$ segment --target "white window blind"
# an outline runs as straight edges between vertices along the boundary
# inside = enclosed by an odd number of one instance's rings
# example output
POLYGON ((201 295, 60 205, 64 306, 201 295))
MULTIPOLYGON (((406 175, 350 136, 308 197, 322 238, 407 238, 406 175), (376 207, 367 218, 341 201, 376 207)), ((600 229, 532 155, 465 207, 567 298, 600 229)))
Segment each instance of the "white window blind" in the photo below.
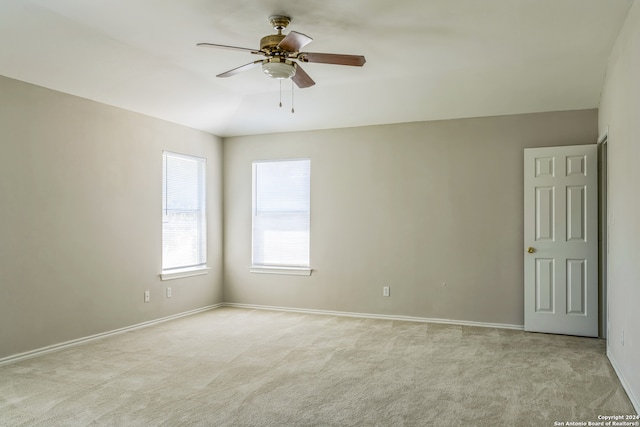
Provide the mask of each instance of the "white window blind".
POLYGON ((163 249, 162 260, 163 272, 177 269, 205 267, 206 263, 206 226, 205 203, 205 179, 206 159, 163 151, 162 209, 162 245, 163 249))
POLYGON ((310 267, 310 159, 297 159, 277 161, 257 161, 253 163, 253 195, 252 262, 254 266, 299 267, 310 267))

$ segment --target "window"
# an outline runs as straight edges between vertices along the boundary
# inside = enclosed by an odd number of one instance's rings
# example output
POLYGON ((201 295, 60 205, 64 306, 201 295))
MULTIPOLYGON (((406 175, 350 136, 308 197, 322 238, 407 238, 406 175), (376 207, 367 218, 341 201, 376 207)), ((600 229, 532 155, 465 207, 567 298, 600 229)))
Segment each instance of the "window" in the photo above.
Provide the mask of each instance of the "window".
POLYGON ((166 279, 206 273, 206 227, 205 204, 205 179, 206 159, 163 151, 162 209, 162 280, 166 279))
POLYGON ((277 161, 257 161, 253 163, 253 189, 252 252, 252 272, 263 273, 297 274, 310 275, 310 163, 309 158, 277 161))

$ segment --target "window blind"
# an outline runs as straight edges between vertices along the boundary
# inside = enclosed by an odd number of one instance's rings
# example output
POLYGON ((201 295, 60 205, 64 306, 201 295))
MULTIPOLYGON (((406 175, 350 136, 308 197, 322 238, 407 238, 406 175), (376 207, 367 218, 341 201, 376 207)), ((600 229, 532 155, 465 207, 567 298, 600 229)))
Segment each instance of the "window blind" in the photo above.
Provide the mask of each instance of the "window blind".
POLYGON ((294 160, 268 161, 257 161, 253 163, 253 196, 252 259, 253 265, 265 266, 310 267, 310 159, 296 159, 294 160))
POLYGON ((163 156, 162 205, 162 265, 163 271, 175 269, 202 266, 206 265, 206 226, 205 203, 205 181, 206 159, 164 151, 163 156))

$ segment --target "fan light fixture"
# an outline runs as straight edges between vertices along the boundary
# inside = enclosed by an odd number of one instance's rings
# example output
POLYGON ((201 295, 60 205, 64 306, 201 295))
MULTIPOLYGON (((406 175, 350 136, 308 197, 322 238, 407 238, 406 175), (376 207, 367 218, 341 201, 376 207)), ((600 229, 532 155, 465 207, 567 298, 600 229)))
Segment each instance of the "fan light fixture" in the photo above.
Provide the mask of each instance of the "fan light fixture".
POLYGON ((286 60, 283 61, 279 58, 273 58, 262 64, 262 69, 265 74, 272 78, 279 79, 286 79, 291 78, 295 75, 296 71, 296 67, 292 61, 286 60))
POLYGON ((292 88, 292 113, 294 112, 293 105, 293 91, 294 85, 301 89, 316 85, 313 80, 305 71, 299 63, 319 63, 362 67, 366 61, 363 55, 351 55, 327 53, 303 52, 302 48, 311 42, 312 38, 304 34, 295 31, 291 31, 285 35, 281 33, 291 23, 291 17, 283 15, 274 15, 269 17, 269 21, 277 33, 268 35, 260 39, 260 49, 255 49, 210 43, 198 43, 197 46, 235 50, 263 56, 265 59, 256 60, 217 75, 216 77, 230 77, 239 73, 261 66, 263 73, 272 78, 280 80, 280 101, 282 97, 282 80, 290 79, 292 88))
POLYGON ((261 55, 263 59, 256 60, 219 74, 215 77, 227 78, 245 71, 261 66, 264 73, 269 77, 280 80, 290 79, 294 85, 301 89, 313 86, 315 82, 305 71, 301 65, 303 63, 319 63, 361 67, 366 63, 365 56, 328 53, 304 52, 302 49, 311 42, 312 38, 300 32, 292 31, 285 35, 281 33, 291 23, 291 17, 283 15, 273 15, 269 17, 269 21, 277 33, 265 36, 260 39, 260 48, 258 49, 210 43, 198 43, 197 46, 249 52, 254 55, 261 55))

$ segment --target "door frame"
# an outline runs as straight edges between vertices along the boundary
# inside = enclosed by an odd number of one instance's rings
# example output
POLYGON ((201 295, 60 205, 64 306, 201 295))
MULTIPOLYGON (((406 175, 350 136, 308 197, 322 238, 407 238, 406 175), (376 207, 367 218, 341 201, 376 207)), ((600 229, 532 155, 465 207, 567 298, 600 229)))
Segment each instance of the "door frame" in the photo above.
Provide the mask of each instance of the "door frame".
POLYGON ((609 237, 608 186, 609 181, 608 166, 609 166, 608 155, 609 128, 607 127, 602 135, 599 136, 597 141, 598 149, 598 256, 599 276, 598 281, 600 305, 599 306, 599 337, 605 339, 608 337, 608 316, 609 312, 608 301, 608 275, 609 259, 608 255, 609 247, 608 241, 609 237))

